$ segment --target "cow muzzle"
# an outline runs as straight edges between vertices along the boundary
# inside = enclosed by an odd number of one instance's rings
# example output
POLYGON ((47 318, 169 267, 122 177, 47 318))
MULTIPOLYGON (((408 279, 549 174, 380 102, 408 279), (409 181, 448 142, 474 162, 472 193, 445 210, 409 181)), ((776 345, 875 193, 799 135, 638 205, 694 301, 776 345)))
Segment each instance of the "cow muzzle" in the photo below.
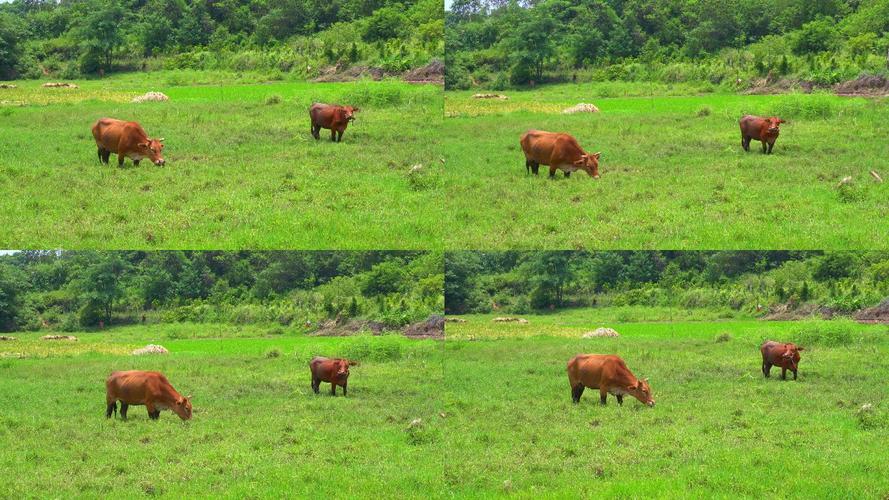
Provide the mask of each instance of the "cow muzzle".
POLYGON ((164 166, 165 164, 165 160, 163 159, 159 159, 154 162, 156 166, 164 166))
POLYGON ((655 402, 656 401, 652 400, 645 404, 650 407, 654 407, 655 406, 655 402))

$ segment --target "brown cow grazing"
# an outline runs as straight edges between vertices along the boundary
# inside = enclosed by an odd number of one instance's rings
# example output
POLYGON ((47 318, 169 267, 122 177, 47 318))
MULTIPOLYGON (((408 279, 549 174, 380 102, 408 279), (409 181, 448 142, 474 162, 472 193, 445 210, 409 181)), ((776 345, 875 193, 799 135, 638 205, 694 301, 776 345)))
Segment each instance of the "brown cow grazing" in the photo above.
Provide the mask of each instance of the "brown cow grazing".
POLYGON ((762 371, 765 377, 769 377, 771 366, 777 366, 782 368, 781 378, 786 380, 786 373, 788 369, 793 372, 793 379, 797 379, 798 364, 800 360, 799 352, 805 349, 792 343, 782 343, 771 341, 767 341, 761 345, 762 359, 763 357, 762 371))
POLYGON ((749 115, 746 115, 739 120, 742 140, 741 143, 744 150, 749 152, 749 145, 752 140, 756 140, 761 141, 763 152, 770 154, 779 134, 779 125, 787 122, 777 117, 772 117, 766 118, 749 115))
POLYGON ((582 149, 574 137, 568 134, 531 130, 521 136, 520 143, 526 158, 526 172, 533 172, 537 176, 540 164, 549 166, 549 176, 553 179, 557 169, 563 170, 566 178, 575 170, 582 170, 588 173, 592 178, 599 178, 598 165, 600 153, 588 154, 582 149))
POLYGON ((121 418, 127 419, 128 405, 145 405, 150 419, 157 420, 161 410, 168 409, 173 411, 183 420, 189 420, 192 416, 191 396, 183 397, 175 390, 163 374, 158 372, 133 370, 135 371, 113 371, 106 381, 106 400, 107 406, 106 417, 110 418, 117 410, 117 401, 121 402, 120 412, 121 418))
POLYGON ((342 386, 344 397, 347 393, 347 380, 349 376, 349 366, 358 366, 357 362, 341 358, 335 358, 333 359, 317 356, 311 360, 309 365, 311 370, 312 380, 311 385, 314 392, 318 395, 321 381, 331 383, 331 394, 336 396, 336 385, 342 386))
POLYGON ((132 158, 134 165, 138 166, 141 159, 148 157, 156 166, 162 166, 166 163, 162 155, 164 138, 149 139, 143 128, 136 122, 128 122, 107 118, 102 118, 97 121, 91 129, 97 145, 100 162, 108 165, 110 153, 116 153, 118 157, 118 164, 121 168, 126 157, 132 158))
POLYGON ((314 103, 310 108, 309 112, 311 120, 311 133, 316 140, 320 139, 320 128, 331 129, 331 140, 335 142, 341 142, 342 136, 349 122, 354 121, 354 113, 360 110, 356 107, 324 104, 320 103, 314 103))
POLYGON ((585 388, 600 389, 600 404, 606 404, 607 394, 612 393, 617 399, 618 403, 622 405, 623 395, 628 394, 633 396, 646 405, 651 406, 655 405, 647 379, 643 380, 637 379, 627 367, 622 359, 615 355, 581 354, 574 357, 568 362, 567 370, 574 403, 578 403, 585 388))

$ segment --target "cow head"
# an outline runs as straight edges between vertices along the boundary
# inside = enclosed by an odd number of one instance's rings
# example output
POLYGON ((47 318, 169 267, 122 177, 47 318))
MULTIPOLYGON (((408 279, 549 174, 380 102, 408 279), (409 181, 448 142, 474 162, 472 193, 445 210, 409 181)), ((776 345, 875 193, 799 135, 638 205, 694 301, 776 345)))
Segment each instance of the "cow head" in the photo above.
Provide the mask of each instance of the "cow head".
POLYGON ((174 405, 171 409, 183 420, 187 420, 191 419, 192 415, 192 411, 191 396, 183 397, 179 396, 174 405))
POLYGON ((592 178, 599 178, 598 165, 601 152, 598 152, 592 155, 584 154, 579 159, 574 162, 574 164, 578 169, 586 171, 592 178))
POLYGON ((805 349, 792 343, 787 343, 783 352, 781 355, 782 364, 796 371, 800 358, 799 352, 805 349))
POLYGON ((335 115, 338 121, 342 121, 351 122, 355 120, 354 113, 360 110, 359 108, 348 106, 341 106, 335 111, 335 115))
POLYGON ((643 403, 651 407, 655 406, 655 402, 651 395, 651 390, 647 379, 642 380, 637 380, 636 384, 627 388, 627 392, 643 403))
POLYGON ((771 117, 766 120, 767 121, 768 131, 770 133, 775 134, 779 133, 779 125, 782 123, 786 123, 785 121, 777 117, 771 117))
POLYGON ((333 371, 334 377, 338 380, 344 380, 348 378, 349 374, 349 367, 351 363, 348 359, 335 359, 333 365, 333 371))
POLYGON ((138 144, 139 152, 143 157, 148 157, 156 166, 164 166, 165 161, 162 155, 164 137, 159 139, 150 139, 146 142, 138 144))

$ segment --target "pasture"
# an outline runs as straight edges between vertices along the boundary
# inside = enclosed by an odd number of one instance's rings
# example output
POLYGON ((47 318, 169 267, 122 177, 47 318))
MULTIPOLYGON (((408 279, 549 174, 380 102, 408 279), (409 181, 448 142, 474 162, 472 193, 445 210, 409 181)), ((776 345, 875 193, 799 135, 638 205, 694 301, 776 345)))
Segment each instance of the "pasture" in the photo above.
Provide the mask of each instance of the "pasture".
POLYGON ((605 310, 584 310, 546 315, 523 315, 530 323, 493 323, 491 315, 461 316, 467 323, 448 323, 444 372, 447 388, 443 404, 449 416, 443 441, 446 489, 458 497, 506 496, 555 498, 580 497, 683 497, 762 498, 767 496, 885 498, 889 491, 889 464, 885 459, 889 421, 889 389, 884 381, 889 374, 889 331, 885 325, 860 325, 847 321, 762 322, 747 318, 728 321, 626 322, 608 320, 605 310), (577 353, 615 353, 622 356, 636 376, 649 379, 657 405, 650 409, 629 396, 620 407, 612 396, 605 407, 599 405, 598 391, 586 389, 578 405, 572 404, 565 366, 568 360, 577 353), (795 340, 804 346, 798 381, 782 381, 774 368, 770 380, 761 377, 759 345, 762 339, 795 340), (582 339, 581 334, 600 326, 614 327, 622 337, 582 339))
POLYGON ((870 174, 871 169, 889 181, 889 101, 885 99, 843 98, 827 94, 749 95, 695 93, 695 88, 607 83, 545 86, 535 90, 503 92, 509 99, 474 99, 469 91, 446 92, 443 149, 449 166, 445 173, 447 217, 444 230, 447 246, 473 249, 572 248, 618 249, 637 248, 712 249, 811 248, 832 249, 881 248, 889 244, 889 182, 878 183, 870 174), (554 181, 547 180, 548 168, 541 166, 540 176, 527 175, 518 137, 529 128, 571 133, 589 153, 601 152, 599 181, 579 171, 566 180, 559 171, 554 181), (778 115, 787 120, 770 156, 761 155, 758 142, 753 142, 749 154, 741 149, 738 120, 743 114, 778 115), (601 113, 561 114, 562 110, 582 102, 596 104, 601 113), (840 181, 849 175, 853 179, 840 187, 840 181))
POLYGON ((220 73, 162 72, 116 76, 100 80, 75 81, 79 88, 42 88, 39 81, 18 81, 16 89, 0 89, 0 226, 5 248, 48 248, 95 249, 166 248, 411 249, 440 247, 443 160, 437 143, 442 116, 441 87, 395 81, 338 83, 264 82, 257 77, 220 73), (101 116, 139 121, 151 137, 165 137, 165 168, 144 161, 135 168, 129 159, 120 170, 113 153, 110 166, 100 166, 90 127, 101 116), (362 108, 338 145, 331 143, 326 129, 318 142, 311 136, 308 108, 313 101, 347 104, 362 108), (132 97, 154 90, 169 95, 170 102, 130 103, 132 97))
POLYGON ((99 333, 75 332, 78 342, 37 340, 40 334, 21 334, 16 341, 0 342, 0 459, 0 490, 6 496, 109 497, 155 495, 175 498, 216 496, 235 497, 390 497, 422 496, 422 492, 441 491, 441 420, 437 392, 442 376, 441 341, 411 340, 396 336, 332 338, 263 334, 260 328, 167 326, 123 327, 99 333), (170 411, 161 412, 159 421, 150 421, 143 406, 130 407, 128 422, 104 416, 104 380, 111 371, 125 369, 161 370, 182 395, 193 395, 194 417, 185 423, 170 411), (328 384, 322 383, 320 395, 311 393, 308 361, 313 355, 344 356, 362 362, 351 370, 348 397, 330 397, 328 384), (150 342, 161 344, 171 351, 169 355, 132 356, 129 352, 150 342))

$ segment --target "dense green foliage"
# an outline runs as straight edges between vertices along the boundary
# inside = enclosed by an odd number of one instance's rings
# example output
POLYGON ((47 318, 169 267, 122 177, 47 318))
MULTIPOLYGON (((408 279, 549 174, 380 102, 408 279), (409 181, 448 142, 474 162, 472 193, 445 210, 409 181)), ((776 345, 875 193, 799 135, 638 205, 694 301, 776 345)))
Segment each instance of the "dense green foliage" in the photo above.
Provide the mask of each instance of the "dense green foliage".
POLYGON ((0 329, 7 331, 47 329, 71 330, 89 327, 142 322, 206 322, 240 324, 259 323, 300 328, 330 318, 369 318, 397 327, 442 311, 442 255, 435 253, 409 252, 277 252, 165 251, 154 252, 26 251, 0 257, 0 329))
POLYGON ((684 0, 533 0, 456 0, 446 16, 447 73, 446 86, 459 89, 477 85, 495 88, 566 79, 679 82, 707 81, 732 87, 752 85, 755 79, 767 78, 769 83, 786 76, 825 85, 856 77, 863 72, 886 71, 889 42, 889 0, 706 0, 691 2, 684 0))
POLYGON ((0 4, 0 79, 21 77, 36 78, 47 74, 70 78, 85 74, 101 74, 123 69, 206 69, 257 70, 313 76, 324 66, 366 64, 397 72, 425 64, 431 59, 443 57, 443 16, 440 0, 288 0, 279 2, 253 1, 167 0, 16 0, 10 4, 0 4))
POLYGON ((889 253, 883 252, 699 251, 614 251, 592 252, 570 251, 543 251, 539 252, 453 252, 447 254, 445 266, 445 300, 447 313, 486 312, 495 309, 519 313, 568 307, 611 306, 660 306, 740 310, 750 313, 763 312, 771 305, 786 304, 794 308, 807 303, 826 306, 841 314, 876 304, 889 295, 889 253))

